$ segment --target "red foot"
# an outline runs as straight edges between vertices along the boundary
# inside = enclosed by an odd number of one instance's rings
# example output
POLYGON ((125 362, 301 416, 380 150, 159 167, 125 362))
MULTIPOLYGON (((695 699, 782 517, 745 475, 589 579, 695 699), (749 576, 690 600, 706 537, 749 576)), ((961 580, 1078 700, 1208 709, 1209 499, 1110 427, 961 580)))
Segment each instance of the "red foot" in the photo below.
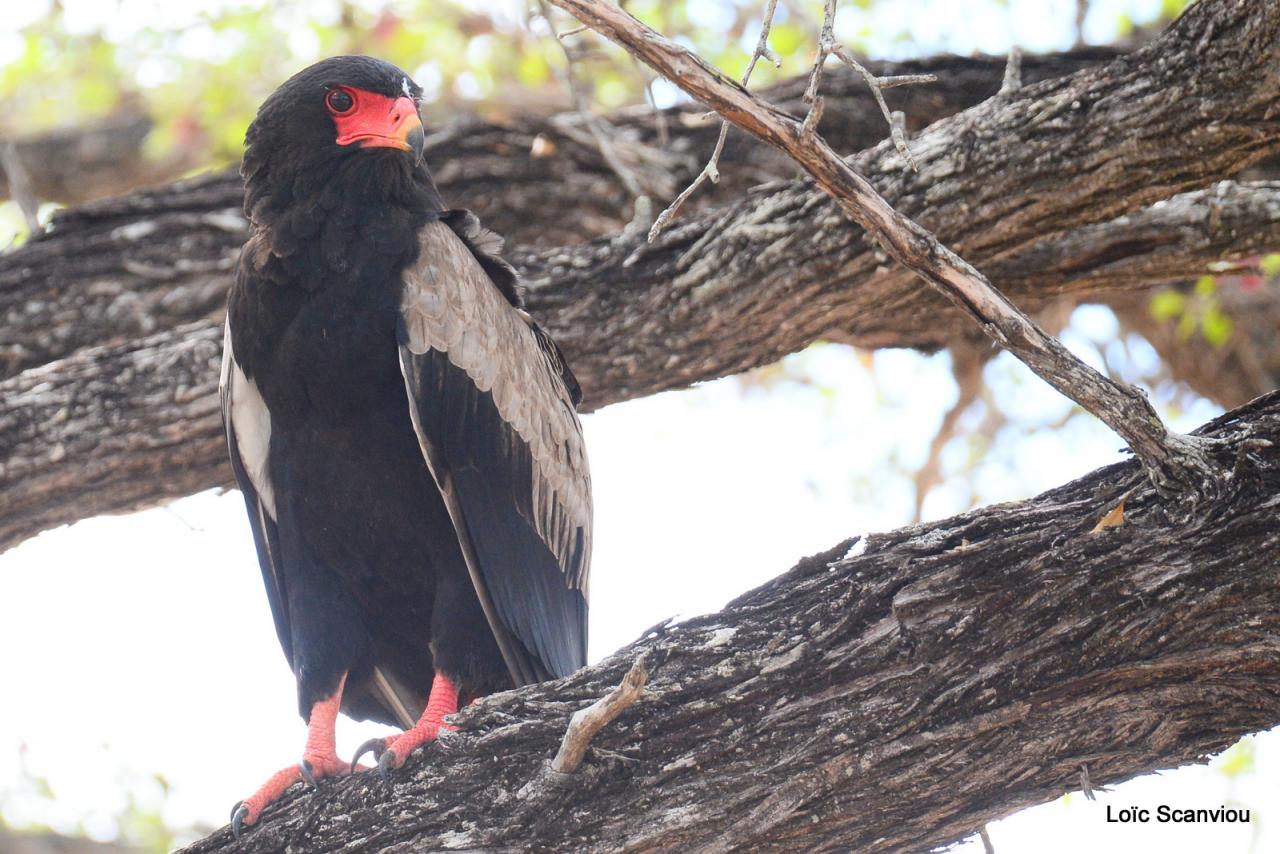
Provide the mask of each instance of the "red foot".
POLYGON ((253 795, 236 805, 231 818, 233 834, 238 838, 242 827, 255 824, 266 807, 275 801, 294 783, 303 781, 313 784, 319 779, 350 773, 350 765, 337 757, 335 745, 335 724, 340 705, 345 674, 333 696, 313 705, 309 721, 307 738, 302 760, 298 765, 287 767, 272 775, 253 795))
POLYGON ((458 690, 449 678, 437 672, 433 680, 427 706, 415 726, 397 736, 372 740, 361 747, 356 754, 356 760, 367 750, 373 750, 377 756, 379 773, 388 780, 390 770, 400 768, 414 749, 427 742, 435 740, 441 731, 453 731, 457 728, 444 722, 444 718, 458 712, 458 690))

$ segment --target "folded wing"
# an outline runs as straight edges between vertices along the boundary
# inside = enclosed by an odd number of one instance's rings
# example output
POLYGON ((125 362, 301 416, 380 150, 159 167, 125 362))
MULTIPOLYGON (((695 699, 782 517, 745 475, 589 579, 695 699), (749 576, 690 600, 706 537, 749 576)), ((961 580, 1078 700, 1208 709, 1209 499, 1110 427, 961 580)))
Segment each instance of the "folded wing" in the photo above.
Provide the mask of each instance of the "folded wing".
POLYGON ((585 664, 588 581, 592 512, 590 480, 581 428, 575 409, 577 386, 553 342, 495 281, 488 270, 495 261, 446 222, 429 222, 420 233, 420 259, 406 272, 399 330, 400 356, 413 422, 429 468, 443 494, 485 613, 517 685, 568 674, 585 664))

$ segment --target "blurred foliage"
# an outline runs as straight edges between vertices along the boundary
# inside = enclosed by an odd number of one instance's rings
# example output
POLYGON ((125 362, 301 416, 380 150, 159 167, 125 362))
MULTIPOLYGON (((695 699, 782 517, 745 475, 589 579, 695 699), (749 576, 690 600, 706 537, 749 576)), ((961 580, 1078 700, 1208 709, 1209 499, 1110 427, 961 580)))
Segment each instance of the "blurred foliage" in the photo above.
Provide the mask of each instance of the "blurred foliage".
POLYGON ((198 827, 175 828, 166 820, 163 809, 170 794, 170 784, 162 774, 138 772, 104 746, 98 764, 114 768, 114 778, 94 808, 80 812, 68 809, 58 785, 33 767, 24 745, 18 749, 16 776, 0 787, 0 829, 19 830, 25 833, 47 833, 112 840, 142 852, 164 853, 206 834, 211 828, 198 827))
MULTIPOLYGON (((428 93, 428 118, 438 120, 461 109, 497 116, 518 112, 569 108, 561 73, 564 58, 532 0, 498 0, 484 5, 457 0, 289 0, 279 2, 219 0, 164 5, 154 0, 47 0, 11 18, 8 32, 0 22, 0 137, 31 134, 54 126, 79 125, 117 109, 145 110, 158 124, 148 143, 153 156, 178 150, 198 155, 186 161, 220 165, 238 159, 244 130, 261 100, 289 75, 322 57, 343 53, 373 53, 405 68, 428 93)), ((759 0, 723 0, 693 3, 682 0, 629 0, 627 10, 663 32, 691 46, 732 75, 741 75, 757 36, 763 5, 759 0)), ((651 73, 588 31, 569 37, 600 110, 642 101, 651 73)), ((823 13, 822 0, 798 0, 779 5, 769 44, 783 60, 781 72, 763 62, 755 75, 755 86, 802 72, 811 59, 823 13)), ((905 20, 896 32, 871 32, 872 12, 893 7, 887 0, 843 0, 837 35, 857 50, 902 39, 908 31, 905 20)), ((1187 0, 1162 0, 1161 18, 1172 18, 1187 4, 1187 0)), ((563 33, 577 24, 556 10, 555 30, 563 33)), ((989 8, 995 0, 968 0, 989 8)))
MULTIPOLYGON (((493 115, 569 108, 567 94, 556 69, 565 62, 546 22, 517 2, 497 2, 486 9, 460 0, 401 0, 379 3, 342 2, 218 3, 212 0, 153 22, 133 10, 134 27, 116 21, 94 22, 89 29, 61 3, 50 4, 43 14, 1 43, 0 102, 5 104, 0 135, 27 135, 52 127, 80 124, 119 109, 144 109, 158 124, 148 143, 154 155, 178 149, 199 152, 198 163, 221 164, 238 159, 244 131, 259 103, 289 75, 324 56, 369 52, 404 67, 428 93, 428 118, 441 118, 462 109, 493 115)), ((633 13, 692 46, 733 73, 740 73, 758 31, 760 8, 753 2, 724 2, 706 6, 650 0, 629 4, 633 13)), ((591 33, 571 36, 601 109, 642 101, 649 74, 591 33)), ((783 11, 773 32, 773 47, 796 73, 811 52, 816 23, 783 11)), ((569 30, 575 23, 557 13, 556 30, 569 30)), ((760 80, 767 82, 770 70, 761 69, 760 80)))
MULTIPOLYGON (((1152 316, 1159 322, 1174 322, 1181 340, 1188 340, 1197 334, 1216 347, 1220 347, 1229 341, 1234 331, 1234 323, 1224 307, 1219 293, 1220 275, 1206 274, 1197 278, 1190 288, 1183 286, 1168 287, 1157 291, 1151 297, 1149 308, 1152 316)), ((1210 265, 1210 269, 1230 277, 1228 284, 1243 291, 1253 291, 1266 287, 1274 288, 1280 285, 1280 252, 1226 261, 1210 265)))
MULTIPOLYGON (((1160 0, 1159 14, 1155 20, 1146 26, 1157 25, 1174 19, 1191 4, 1192 0, 1160 0)), ((1141 28, 1130 14, 1120 14, 1117 23, 1117 36, 1122 39, 1128 38, 1141 28)))
POLYGON ((1177 289, 1159 290, 1151 299, 1151 314, 1157 320, 1163 322, 1176 320, 1178 333, 1181 340, 1188 340, 1198 332, 1209 343, 1218 348, 1229 340, 1234 329, 1233 321, 1223 310, 1217 295, 1218 289, 1217 279, 1212 275, 1203 275, 1196 280, 1193 290, 1189 294, 1177 289))
POLYGON ((1256 744, 1253 736, 1247 736, 1212 761, 1212 766, 1218 770, 1229 779, 1233 779, 1254 773, 1256 769, 1256 744))

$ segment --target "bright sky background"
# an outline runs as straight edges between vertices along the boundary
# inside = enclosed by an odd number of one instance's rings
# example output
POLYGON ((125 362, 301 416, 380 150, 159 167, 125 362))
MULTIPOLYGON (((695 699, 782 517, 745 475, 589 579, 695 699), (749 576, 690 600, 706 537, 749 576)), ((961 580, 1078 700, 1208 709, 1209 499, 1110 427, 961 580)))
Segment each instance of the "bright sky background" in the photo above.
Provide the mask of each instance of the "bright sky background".
MULTIPOLYGON (((297 762, 305 732, 296 712, 294 683, 275 638, 240 496, 207 493, 132 516, 94 519, 42 535, 0 556, 0 648, 5 649, 7 700, 0 704, 0 816, 17 823, 41 821, 63 828, 82 818, 92 834, 111 838, 125 790, 158 803, 161 791, 146 778, 159 772, 173 785, 163 809, 171 825, 222 824, 231 805, 279 767, 297 762), (52 784, 56 805, 19 788, 19 764, 52 784)), ((729 379, 608 408, 584 418, 596 490, 597 534, 592 591, 591 656, 597 660, 667 616, 703 613, 851 534, 893 528, 911 520, 910 474, 922 463, 942 415, 956 396, 946 357, 885 350, 872 359, 829 345, 789 359, 784 378, 764 385, 729 379)), ((1231 778, 1213 769, 1193 768, 1130 782, 1101 799, 1113 805, 1208 807, 1239 803, 1254 807, 1253 825, 1202 829, 1108 826, 1096 806, 1076 795, 996 823, 990 831, 998 852, 1280 851, 1280 730, 1255 738, 1256 771, 1231 778)), ((967 478, 976 449, 965 438, 951 441, 943 458, 948 480, 925 502, 925 518, 939 518, 970 506, 1032 495, 1116 459, 1121 442, 1089 417, 1079 415, 1054 432, 1037 429, 1064 419, 1071 406, 1006 356, 987 367, 987 380, 999 405, 1013 420, 967 478)), ((1029 51, 1068 47, 1075 2, 901 0, 865 13, 846 3, 842 24, 851 32, 897 31, 909 21, 912 39, 883 45, 882 55, 909 56, 948 50, 1003 52, 1014 39, 1029 51)), ((1135 376, 1153 368, 1155 356, 1142 341, 1115 342, 1115 321, 1105 309, 1078 309, 1066 341, 1095 364, 1101 354, 1135 376)), ((119 27, 182 14, 181 5, 126 0, 118 13, 110 3, 68 0, 67 7, 91 28, 109 13, 119 27)), ((1086 30, 1091 41, 1108 42, 1121 13, 1141 21, 1155 15, 1160 0, 1096 0, 1086 30)), ((1204 402, 1174 411, 1166 389, 1156 392, 1176 427, 1189 430, 1218 411, 1204 402)), ((346 754, 379 728, 342 720, 338 748, 346 754)), ((5 32, 22 25, 11 17, 0 25, 0 62, 5 32)))

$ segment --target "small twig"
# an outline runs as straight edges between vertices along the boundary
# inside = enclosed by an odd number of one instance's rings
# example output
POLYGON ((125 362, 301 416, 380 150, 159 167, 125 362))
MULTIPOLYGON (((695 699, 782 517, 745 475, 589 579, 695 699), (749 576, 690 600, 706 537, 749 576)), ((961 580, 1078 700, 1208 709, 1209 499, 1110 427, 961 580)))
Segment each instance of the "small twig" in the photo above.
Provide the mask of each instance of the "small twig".
POLYGON ((632 56, 631 58, 636 68, 642 76, 646 98, 651 108, 655 123, 659 144, 664 150, 670 147, 670 133, 666 113, 658 106, 652 85, 660 78, 649 75, 642 64, 632 56))
POLYGON ((906 86, 937 82, 937 76, 931 73, 923 74, 881 76, 876 78, 878 87, 882 90, 906 86))
MULTIPOLYGON (((580 25, 574 28, 556 34, 558 39, 562 40, 590 29, 584 25, 580 25)), ((549 19, 548 22, 550 24, 549 19)))
MULTIPOLYGON (((918 166, 907 145, 902 128, 894 121, 894 115, 889 109, 883 95, 884 86, 881 80, 856 61, 848 50, 838 44, 833 54, 863 78, 875 99, 891 129, 891 137, 895 147, 911 167, 913 171, 919 171, 918 166)), ((931 74, 911 76, 918 79, 895 83, 894 85, 906 85, 906 83, 935 82, 937 78, 931 74)))
POLYGON ((9 195, 19 206, 32 237, 43 230, 38 218, 39 202, 32 189, 30 177, 18 154, 16 144, 10 141, 0 145, 0 167, 4 171, 8 186, 9 195))
POLYGON ((574 713, 571 718, 559 749, 551 764, 551 770, 561 774, 572 774, 580 767, 591 741, 600 730, 616 718, 642 696, 648 675, 643 655, 632 666, 620 684, 611 692, 591 705, 574 713))
POLYGON ((999 94, 1006 96, 1014 93, 1022 88, 1022 50, 1016 45, 1012 45, 1009 51, 1002 84, 999 94))
POLYGON ((979 835, 984 847, 984 854, 995 854, 994 846, 991 840, 987 826, 985 824, 979 831, 979 835))
POLYGON ((890 116, 890 137, 895 147, 912 167, 913 171, 918 171, 918 167, 907 146, 906 139, 905 113, 901 111, 893 111, 890 116))
POLYGON ((647 235, 647 240, 650 244, 657 238, 665 226, 684 203, 705 181, 709 180, 713 183, 718 183, 719 179, 718 161, 727 138, 729 127, 728 122, 722 122, 718 138, 711 157, 696 177, 659 215, 655 220, 647 235))
MULTIPOLYGON (((718 162, 723 150, 730 126, 728 121, 722 120, 719 135, 712 154, 709 160, 690 185, 685 188, 657 218, 648 232, 647 240, 651 243, 655 240, 665 226, 684 203, 705 181, 709 180, 713 183, 718 183, 720 174, 718 168, 718 162)), ((769 48, 767 43, 777 5, 778 0, 769 0, 765 13, 760 34, 755 48, 742 78, 742 85, 746 87, 760 57, 769 58, 777 68, 781 66, 781 58, 769 48)))
POLYGON ((818 135, 803 137, 801 123, 727 78, 686 47, 673 42, 605 0, 549 0, 601 34, 626 48, 696 100, 713 108, 732 123, 791 156, 841 208, 893 257, 925 280, 972 318, 993 341, 1011 352, 1050 385, 1088 410, 1123 437, 1145 468, 1159 495, 1169 498, 1190 497, 1191 508, 1203 497, 1216 497, 1224 482, 1224 473, 1212 454, 1213 440, 1174 433, 1165 426, 1142 390, 1110 379, 1083 362, 1000 293, 989 280, 921 226, 895 209, 818 135))
POLYGON ((809 109, 801 126, 801 137, 805 139, 810 139, 816 131, 817 126, 820 122, 824 112, 825 106, 825 101, 821 96, 817 96, 814 100, 809 109))
POLYGON ((823 68, 828 56, 834 56, 845 64, 862 78, 869 88, 890 128, 890 136, 895 148, 913 170, 918 172, 918 166, 907 145, 905 131, 905 116, 890 110, 883 96, 883 90, 899 86, 936 82, 936 74, 903 75, 878 77, 862 66, 844 46, 834 38, 834 28, 837 0, 826 0, 824 18, 820 36, 818 53, 804 97, 805 102, 810 103, 810 110, 802 125, 802 135, 807 139, 815 132, 821 112, 820 84, 823 68))
POLYGON ((637 200, 646 195, 635 173, 620 159, 608 134, 601 125, 602 121, 593 111, 574 70, 575 59, 563 37, 588 29, 585 24, 561 34, 556 33, 554 21, 545 0, 539 0, 539 9, 562 49, 566 61, 565 78, 576 109, 583 119, 604 161, 620 180, 632 198, 637 200))
POLYGON ((834 23, 836 7, 836 0, 826 0, 824 18, 819 32, 817 52, 803 98, 804 102, 810 104, 810 113, 805 117, 803 127, 816 127, 818 120, 811 118, 814 110, 821 110, 819 93, 826 60, 836 45, 834 34, 834 23))

